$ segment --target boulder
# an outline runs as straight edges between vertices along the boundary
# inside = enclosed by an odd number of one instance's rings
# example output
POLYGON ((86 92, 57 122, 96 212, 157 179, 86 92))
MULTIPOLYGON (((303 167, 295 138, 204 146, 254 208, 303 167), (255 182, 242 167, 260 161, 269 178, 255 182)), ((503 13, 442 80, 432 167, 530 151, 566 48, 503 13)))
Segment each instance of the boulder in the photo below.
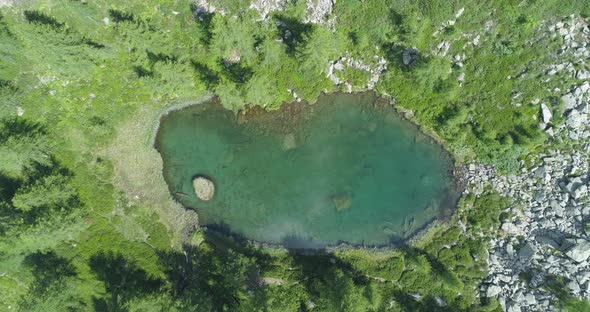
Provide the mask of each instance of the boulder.
POLYGON ((409 49, 405 49, 402 53, 402 61, 404 65, 412 67, 416 66, 417 64, 418 51, 414 48, 407 48, 409 49))
POLYGON ((212 180, 202 176, 198 176, 193 179, 193 186, 196 196, 200 199, 204 201, 208 201, 212 199, 215 193, 215 186, 212 180))
POLYGON ((506 252, 511 258, 514 254, 514 249, 512 244, 511 243, 507 243, 506 246, 506 252))
POLYGON ((507 310, 509 312, 521 312, 520 304, 516 302, 511 302, 508 307, 507 310))
POLYGON ((558 245, 556 241, 551 238, 547 236, 539 235, 538 234, 535 238, 535 239, 538 243, 542 245, 551 247, 555 249, 558 249, 559 247, 559 243, 558 245))
POLYGON ((576 107, 577 103, 575 96, 572 94, 570 93, 565 95, 561 98, 564 104, 566 110, 568 110, 572 109, 576 107))
POLYGON ((530 243, 528 242, 524 244, 524 246, 519 249, 518 255, 521 262, 530 262, 534 256, 536 252, 536 251, 535 247, 530 243))
POLYGON ((525 299, 528 305, 534 305, 536 304, 536 300, 535 296, 531 294, 527 294, 525 297, 525 299))
POLYGON ((226 58, 224 59, 224 63, 227 65, 235 64, 240 62, 241 58, 241 56, 239 52, 236 48, 233 48, 231 51, 230 55, 226 58))
POLYGON ((486 295, 488 297, 494 297, 500 293, 501 291, 501 287, 497 285, 491 285, 487 288, 486 295))
POLYGON ((568 115, 566 120, 566 124, 571 127, 576 129, 581 127, 582 124, 585 120, 584 115, 580 114, 581 113, 577 110, 573 109, 568 115))
POLYGON ((439 307, 443 307, 447 306, 447 304, 443 299, 438 296, 435 296, 434 298, 436 303, 439 307))
POLYGON ((590 78, 590 71, 584 69, 580 69, 576 74, 576 78, 581 80, 585 80, 589 78, 590 78))
POLYGON ((545 103, 542 103, 541 106, 541 113, 543 122, 546 124, 550 123, 552 116, 551 110, 549 108, 545 103))
POLYGON ((565 251, 565 254, 570 258, 575 261, 579 263, 584 261, 588 259, 590 256, 590 241, 588 241, 584 239, 579 239, 574 242, 572 246, 565 251))
POLYGON ((574 280, 571 280, 567 285, 567 287, 572 293, 576 295, 579 294, 581 289, 579 284, 574 280))
POLYGON ((575 199, 580 199, 588 194, 588 187, 585 185, 581 185, 581 186, 575 189, 572 195, 574 198, 575 199))
MULTIPOLYGON (((573 198, 577 198, 582 195, 578 190, 582 188, 583 185, 584 187, 583 181, 580 177, 576 177, 572 179, 571 179, 568 184, 565 185, 565 190, 571 195, 575 197, 573 198)), ((580 190, 585 192, 585 188, 582 189, 584 190, 580 190)))
POLYGON ((409 295, 415 299, 418 300, 422 299, 423 295, 419 293, 410 293, 407 295, 409 295))
POLYGON ((506 222, 502 224, 501 229, 508 234, 515 235, 521 235, 523 234, 523 230, 513 223, 507 222, 506 222))

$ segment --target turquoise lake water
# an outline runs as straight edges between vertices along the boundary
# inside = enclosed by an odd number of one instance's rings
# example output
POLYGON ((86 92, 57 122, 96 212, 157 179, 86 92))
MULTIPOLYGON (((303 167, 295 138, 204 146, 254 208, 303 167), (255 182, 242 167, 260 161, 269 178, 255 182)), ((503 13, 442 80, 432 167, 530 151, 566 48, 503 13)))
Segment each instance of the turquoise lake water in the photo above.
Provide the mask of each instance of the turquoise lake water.
POLYGON ((353 95, 335 94, 322 96, 315 105, 296 103, 284 105, 279 111, 269 112, 254 110, 236 115, 214 101, 174 111, 162 118, 156 144, 164 162, 164 176, 174 197, 185 206, 197 211, 202 225, 220 225, 234 233, 256 241, 281 244, 294 243, 310 246, 334 245, 343 242, 358 245, 379 246, 406 239, 428 223, 452 210, 457 198, 451 158, 443 149, 411 123, 401 118, 387 102, 370 93, 353 95), (195 195, 191 180, 198 175, 208 176, 215 182, 216 192, 212 201, 201 201, 195 195))

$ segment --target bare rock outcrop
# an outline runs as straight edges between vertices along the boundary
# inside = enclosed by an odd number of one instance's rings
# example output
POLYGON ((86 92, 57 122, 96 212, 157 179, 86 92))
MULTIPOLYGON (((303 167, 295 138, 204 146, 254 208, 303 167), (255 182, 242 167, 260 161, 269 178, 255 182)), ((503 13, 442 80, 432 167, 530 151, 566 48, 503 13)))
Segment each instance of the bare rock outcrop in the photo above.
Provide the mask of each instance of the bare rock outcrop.
POLYGON ((198 176, 193 179, 193 186, 196 196, 200 199, 204 201, 208 201, 212 199, 215 193, 215 186, 212 180, 208 178, 202 176, 198 176))

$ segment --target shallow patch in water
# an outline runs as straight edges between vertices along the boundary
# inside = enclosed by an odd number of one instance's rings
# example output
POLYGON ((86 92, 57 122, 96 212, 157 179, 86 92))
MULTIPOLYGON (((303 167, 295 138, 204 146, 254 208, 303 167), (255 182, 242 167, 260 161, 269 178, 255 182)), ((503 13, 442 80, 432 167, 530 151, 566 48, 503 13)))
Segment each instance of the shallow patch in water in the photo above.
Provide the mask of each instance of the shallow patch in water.
POLYGON ((324 96, 314 105, 296 103, 284 105, 279 111, 269 112, 254 109, 245 114, 234 114, 213 101, 172 112, 162 118, 156 144, 164 162, 164 175, 173 196, 185 206, 197 210, 201 224, 220 225, 249 239, 275 244, 302 243, 306 246, 334 245, 343 242, 356 245, 379 246, 406 239, 427 224, 452 210, 457 198, 451 158, 443 148, 409 122, 401 118, 387 102, 370 93, 352 95, 334 94, 324 96), (199 200, 195 194, 192 181, 195 176, 206 176, 215 183, 215 195, 208 201, 199 200))

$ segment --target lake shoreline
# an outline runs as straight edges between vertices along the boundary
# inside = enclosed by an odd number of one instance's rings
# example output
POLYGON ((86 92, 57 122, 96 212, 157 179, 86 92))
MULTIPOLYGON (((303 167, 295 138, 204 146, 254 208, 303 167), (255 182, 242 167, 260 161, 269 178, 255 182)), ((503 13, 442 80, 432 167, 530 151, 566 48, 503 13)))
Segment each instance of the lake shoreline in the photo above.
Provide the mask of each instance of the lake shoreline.
MULTIPOLYGON (((444 150, 449 157, 446 157, 449 165, 448 175, 453 183, 453 196, 448 195, 450 204, 445 204, 436 217, 413 230, 405 239, 392 239, 391 243, 379 244, 354 244, 344 241, 339 241, 335 244, 319 244, 319 249, 314 247, 313 250, 334 250, 346 248, 365 249, 390 249, 413 243, 421 239, 433 227, 446 224, 455 212, 465 186, 464 179, 465 170, 461 166, 457 167, 457 161, 444 143, 438 138, 422 128, 402 110, 395 106, 395 102, 389 97, 373 91, 354 92, 351 96, 362 96, 368 94, 375 97, 373 106, 381 106, 385 109, 394 111, 397 117, 405 121, 413 128, 444 150)), ((287 248, 289 244, 265 242, 247 238, 240 234, 232 231, 226 226, 214 223, 204 223, 199 226, 207 231, 213 231, 233 238, 239 241, 247 242, 268 248, 287 248)), ((172 112, 184 109, 188 107, 214 101, 221 105, 217 97, 211 95, 196 101, 188 101, 165 108, 160 114, 153 138, 153 146, 161 156, 158 144, 158 135, 161 124, 172 112)), ((243 118, 247 121, 250 116, 258 116, 277 111, 288 110, 293 107, 298 107, 304 109, 308 106, 318 105, 316 101, 312 103, 302 101, 285 103, 276 110, 268 110, 258 106, 249 106, 244 110, 233 112, 236 118, 243 118)), ((339 91, 335 92, 322 94, 318 100, 324 96, 333 96, 347 93, 339 91)), ((174 192, 167 183, 170 194, 174 201, 180 203, 178 199, 174 196, 174 192)), ((199 208, 183 205, 187 209, 192 210, 198 213, 199 208)), ((161 172, 164 173, 164 167, 161 172)))

